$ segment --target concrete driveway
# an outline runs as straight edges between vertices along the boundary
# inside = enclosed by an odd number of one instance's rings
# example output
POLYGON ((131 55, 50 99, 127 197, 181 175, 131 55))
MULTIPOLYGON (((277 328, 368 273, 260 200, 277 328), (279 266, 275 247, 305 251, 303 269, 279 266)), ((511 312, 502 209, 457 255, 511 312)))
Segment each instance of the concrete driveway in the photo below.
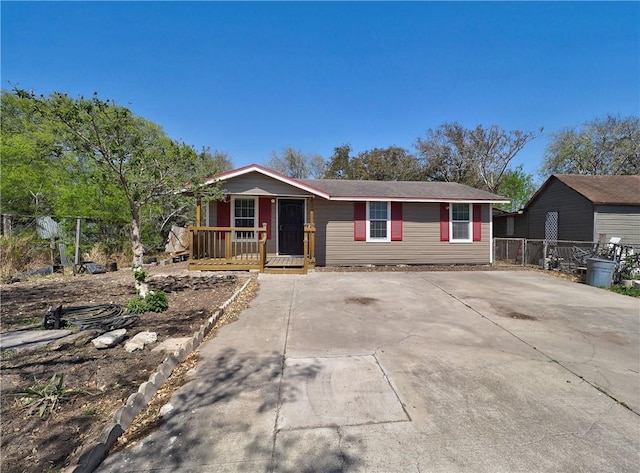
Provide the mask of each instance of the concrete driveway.
POLYGON ((201 360, 191 381, 172 396, 173 409, 158 430, 125 451, 108 456, 99 471, 288 472, 637 472, 640 464, 640 304, 639 300, 534 272, 316 273, 304 276, 259 275, 260 292, 240 320, 222 329, 218 336, 200 347, 201 360))

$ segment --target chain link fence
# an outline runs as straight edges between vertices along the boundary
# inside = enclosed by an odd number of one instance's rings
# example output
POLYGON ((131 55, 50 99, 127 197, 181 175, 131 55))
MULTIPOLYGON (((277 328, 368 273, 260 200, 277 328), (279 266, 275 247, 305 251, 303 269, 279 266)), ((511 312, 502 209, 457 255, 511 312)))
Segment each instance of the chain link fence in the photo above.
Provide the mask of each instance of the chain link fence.
POLYGON ((0 241, 0 275, 4 281, 23 274, 48 274, 54 272, 63 272, 65 268, 73 269, 76 256, 76 237, 80 237, 78 256, 80 262, 89 260, 104 264, 116 254, 121 255, 126 241, 126 229, 115 228, 113 224, 92 219, 77 217, 27 216, 4 215, 0 216, 0 229, 2 237, 0 241), (80 234, 76 233, 80 222, 80 234))
POLYGON ((568 273, 576 273, 585 272, 588 258, 605 259, 618 262, 620 267, 628 271, 635 269, 628 266, 635 266, 640 254, 640 245, 625 245, 618 242, 614 243, 601 241, 595 242, 588 241, 540 240, 517 238, 495 238, 493 247, 495 264, 502 265, 535 266, 545 269, 553 269, 568 273))

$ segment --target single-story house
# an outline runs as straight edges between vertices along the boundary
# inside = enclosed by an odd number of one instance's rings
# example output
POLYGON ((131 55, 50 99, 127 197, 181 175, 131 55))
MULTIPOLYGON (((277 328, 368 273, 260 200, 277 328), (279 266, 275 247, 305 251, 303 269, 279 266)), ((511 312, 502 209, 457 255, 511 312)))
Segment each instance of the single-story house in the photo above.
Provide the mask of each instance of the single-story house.
POLYGON ((354 180, 294 179, 255 164, 219 174, 204 183, 204 187, 219 183, 225 200, 204 203, 198 200, 196 225, 190 228, 191 238, 189 267, 193 269, 257 269, 274 272, 324 266, 439 264, 487 264, 492 262, 492 204, 509 202, 504 197, 456 183, 439 182, 358 181, 354 180))
POLYGON ((597 176, 556 174, 549 177, 521 211, 511 213, 494 215, 494 237, 539 239, 544 240, 584 241, 593 242, 618 236, 624 245, 640 245, 640 175, 603 175, 597 176))

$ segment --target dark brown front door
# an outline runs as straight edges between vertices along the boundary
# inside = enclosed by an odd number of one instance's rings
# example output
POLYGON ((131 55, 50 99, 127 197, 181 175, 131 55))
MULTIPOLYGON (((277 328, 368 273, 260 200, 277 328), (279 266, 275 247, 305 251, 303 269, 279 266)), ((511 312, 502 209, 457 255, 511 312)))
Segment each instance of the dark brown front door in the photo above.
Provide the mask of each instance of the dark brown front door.
POLYGON ((278 199, 278 243, 279 247, 278 252, 281 255, 302 255, 303 251, 304 225, 305 217, 304 213, 305 209, 305 204, 304 200, 298 199, 278 199))

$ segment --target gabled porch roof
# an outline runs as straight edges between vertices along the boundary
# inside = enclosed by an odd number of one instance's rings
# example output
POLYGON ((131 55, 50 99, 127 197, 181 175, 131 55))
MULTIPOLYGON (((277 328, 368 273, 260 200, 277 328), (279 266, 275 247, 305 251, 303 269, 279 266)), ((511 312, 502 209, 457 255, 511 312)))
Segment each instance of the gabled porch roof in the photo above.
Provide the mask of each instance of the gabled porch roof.
POLYGON ((259 173, 309 193, 326 199, 330 199, 330 195, 320 189, 317 188, 302 181, 294 179, 257 164, 253 164, 221 173, 205 181, 203 185, 209 185, 217 182, 224 181, 253 172, 259 173))

